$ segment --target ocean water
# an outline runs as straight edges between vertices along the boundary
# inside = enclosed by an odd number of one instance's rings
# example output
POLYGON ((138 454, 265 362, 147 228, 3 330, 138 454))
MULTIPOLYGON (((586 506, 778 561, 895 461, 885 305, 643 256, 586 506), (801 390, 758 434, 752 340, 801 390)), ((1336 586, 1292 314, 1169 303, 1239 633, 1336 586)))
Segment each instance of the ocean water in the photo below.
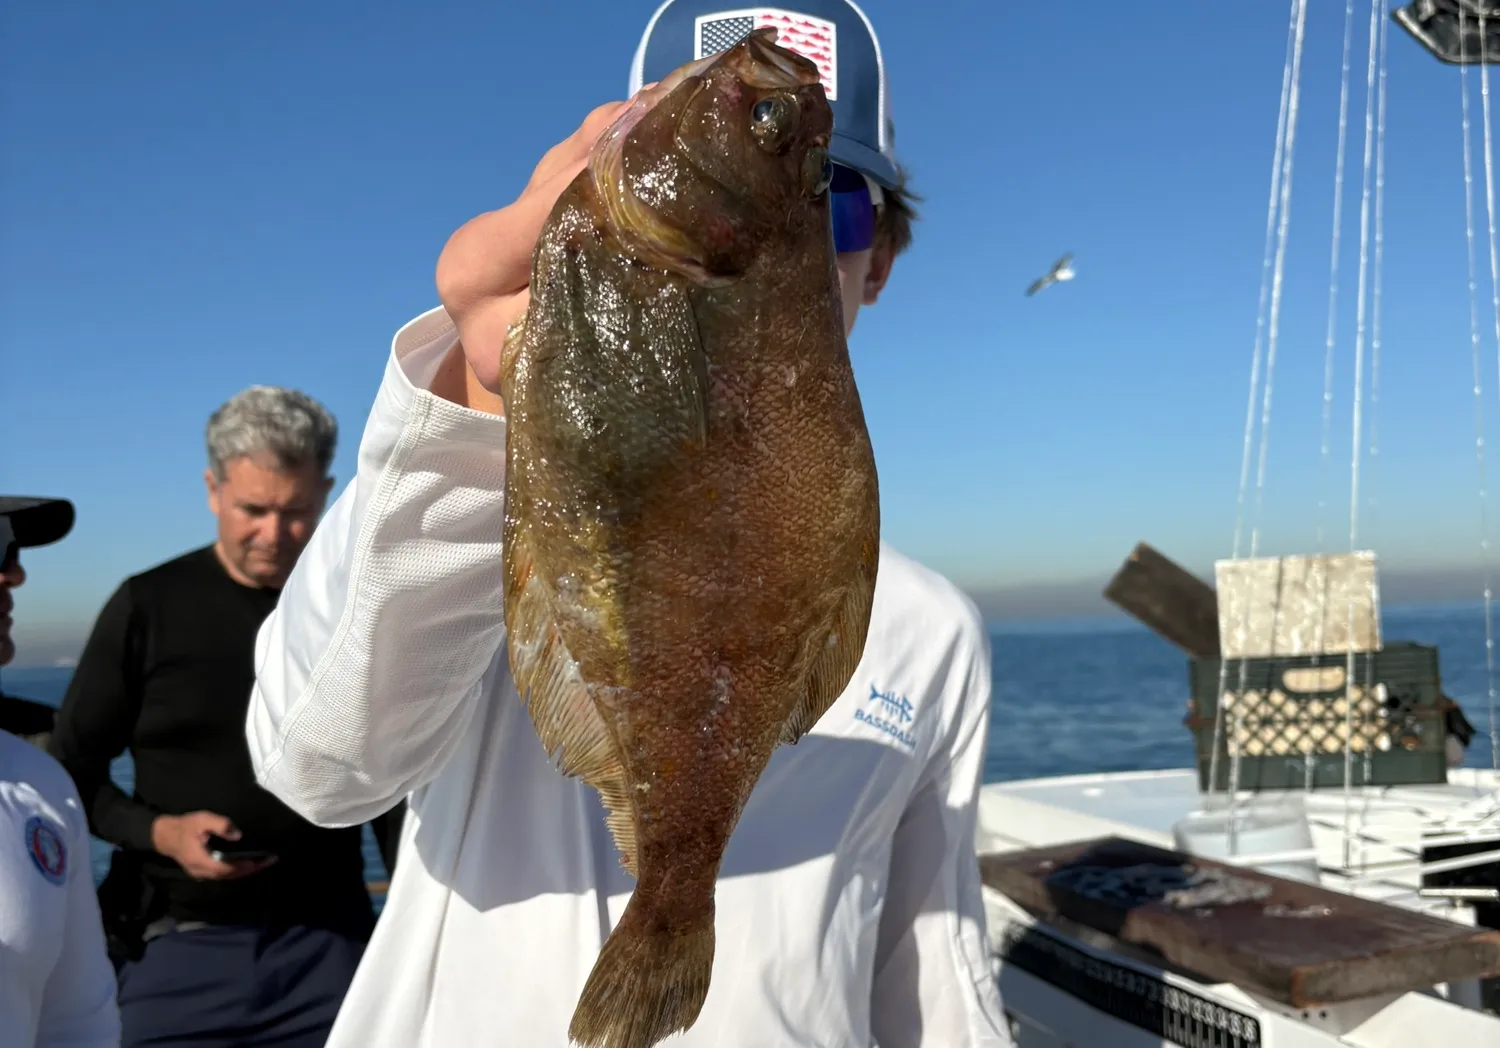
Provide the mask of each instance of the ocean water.
MULTIPOLYGON (((1175 647, 1125 619, 1063 622, 997 623, 991 626, 993 684, 990 732, 985 765, 985 782, 1092 772, 1158 769, 1190 766, 1194 758, 1192 738, 1182 723, 1188 699, 1188 660, 1175 647)), ((1444 688, 1463 708, 1477 730, 1465 763, 1478 767, 1491 766, 1488 705, 1491 680, 1486 666, 1484 613, 1481 605, 1386 609, 1382 634, 1387 641, 1411 641, 1438 646, 1444 688)), ((62 700, 71 672, 67 669, 6 670, 0 680, 5 693, 54 704, 62 700)), ((384 879, 385 871, 367 827, 365 849, 369 879, 384 879)), ((131 763, 126 755, 114 763, 115 780, 128 792, 132 780, 131 763)), ((95 877, 103 877, 110 847, 94 841, 95 877)), ((1500 633, 1500 607, 1495 608, 1495 627, 1500 633)))

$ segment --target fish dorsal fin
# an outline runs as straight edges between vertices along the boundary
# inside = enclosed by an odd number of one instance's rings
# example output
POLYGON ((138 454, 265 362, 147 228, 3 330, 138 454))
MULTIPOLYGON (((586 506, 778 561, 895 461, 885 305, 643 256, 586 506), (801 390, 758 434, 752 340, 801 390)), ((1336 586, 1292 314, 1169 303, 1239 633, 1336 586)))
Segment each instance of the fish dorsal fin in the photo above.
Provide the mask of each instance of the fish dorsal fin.
POLYGON ((813 727, 846 688, 861 659, 872 605, 874 565, 872 560, 868 565, 861 565, 861 576, 847 587, 827 629, 815 635, 811 641, 819 647, 812 654, 813 661, 806 690, 784 725, 779 742, 793 745, 813 727))
POLYGON ((534 558, 524 530, 511 515, 508 506, 504 542, 504 562, 506 566, 506 618, 509 625, 508 650, 514 680, 543 746, 565 775, 580 778, 598 792, 608 813, 607 825, 621 855, 622 866, 634 877, 636 873, 636 842, 632 809, 617 749, 555 621, 556 593, 534 570, 534 558))

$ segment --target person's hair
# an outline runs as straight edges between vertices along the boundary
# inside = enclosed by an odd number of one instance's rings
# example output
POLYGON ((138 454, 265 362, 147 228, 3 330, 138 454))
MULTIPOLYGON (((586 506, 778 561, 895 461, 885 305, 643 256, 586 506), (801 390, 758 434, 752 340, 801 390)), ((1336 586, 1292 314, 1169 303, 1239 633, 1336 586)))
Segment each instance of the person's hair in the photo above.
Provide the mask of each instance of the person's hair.
POLYGON ((223 481, 228 461, 245 456, 271 455, 282 470, 294 470, 314 462, 325 477, 330 468, 337 440, 337 424, 332 415, 314 399, 298 391, 268 386, 253 386, 234 396, 211 415, 206 428, 206 441, 209 464, 215 478, 223 481))
POLYGON ((919 217, 915 206, 922 198, 909 190, 909 176, 905 169, 898 166, 898 187, 893 189, 883 188, 882 195, 884 203, 877 211, 876 236, 890 245, 893 257, 907 250, 912 241, 912 224, 919 217))

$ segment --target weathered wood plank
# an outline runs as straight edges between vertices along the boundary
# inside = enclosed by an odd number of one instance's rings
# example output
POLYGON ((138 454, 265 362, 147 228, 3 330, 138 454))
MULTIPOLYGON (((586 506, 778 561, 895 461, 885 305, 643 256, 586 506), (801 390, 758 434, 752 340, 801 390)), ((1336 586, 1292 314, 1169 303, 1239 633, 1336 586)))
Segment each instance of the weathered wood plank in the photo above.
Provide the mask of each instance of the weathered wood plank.
POLYGON ((1217 600, 1214 588, 1142 541, 1134 549, 1104 590, 1104 596, 1160 635, 1192 656, 1216 659, 1219 655, 1219 626, 1217 600))
POLYGON ((1217 561, 1216 566, 1216 590, 1218 601, 1220 642, 1224 658, 1240 658, 1343 653, 1379 650, 1381 646, 1375 554, 1363 551, 1337 555, 1298 555, 1217 561))
POLYGON ((1393 906, 1117 838, 1101 839, 980 857, 983 883, 1044 918, 1062 918, 1093 928, 1131 946, 1155 951, 1167 961, 1213 982, 1228 982, 1302 1009, 1380 994, 1419 991, 1439 983, 1500 975, 1500 931, 1469 927, 1393 906))

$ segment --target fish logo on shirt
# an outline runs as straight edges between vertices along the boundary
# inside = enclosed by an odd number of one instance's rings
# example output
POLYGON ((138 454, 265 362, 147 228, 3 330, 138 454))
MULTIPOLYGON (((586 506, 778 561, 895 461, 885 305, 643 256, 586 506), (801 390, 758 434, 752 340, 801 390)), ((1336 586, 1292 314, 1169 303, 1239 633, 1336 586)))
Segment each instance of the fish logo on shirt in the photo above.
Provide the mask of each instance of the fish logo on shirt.
POLYGON ((908 698, 893 692, 883 692, 871 683, 870 693, 866 701, 870 706, 864 709, 857 709, 854 714, 855 720, 868 725, 885 734, 910 751, 916 748, 916 740, 913 734, 906 726, 912 724, 915 707, 908 698))
POLYGON ((66 879, 68 854, 62 836, 48 821, 39 816, 32 816, 25 824, 23 834, 27 850, 33 863, 44 878, 54 885, 62 885, 66 879))

